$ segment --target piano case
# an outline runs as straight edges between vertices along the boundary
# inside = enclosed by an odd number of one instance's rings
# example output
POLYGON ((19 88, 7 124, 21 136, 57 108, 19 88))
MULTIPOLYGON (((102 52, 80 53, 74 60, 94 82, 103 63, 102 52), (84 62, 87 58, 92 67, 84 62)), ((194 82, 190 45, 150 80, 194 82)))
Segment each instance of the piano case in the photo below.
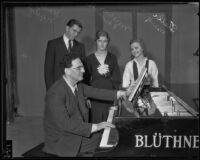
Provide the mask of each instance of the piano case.
MULTIPOLYGON (((118 134, 115 139, 118 141, 116 146, 111 148, 105 148, 97 151, 95 155, 97 157, 158 157, 181 158, 195 158, 199 159, 199 136, 198 119, 193 117, 183 117, 185 118, 177 117, 172 117, 174 118, 168 117, 161 118, 155 117, 147 117, 149 118, 144 117, 140 118, 126 117, 115 117, 113 122, 116 126, 115 132, 112 133, 118 134)), ((111 133, 108 140, 113 142, 112 135, 111 133)))

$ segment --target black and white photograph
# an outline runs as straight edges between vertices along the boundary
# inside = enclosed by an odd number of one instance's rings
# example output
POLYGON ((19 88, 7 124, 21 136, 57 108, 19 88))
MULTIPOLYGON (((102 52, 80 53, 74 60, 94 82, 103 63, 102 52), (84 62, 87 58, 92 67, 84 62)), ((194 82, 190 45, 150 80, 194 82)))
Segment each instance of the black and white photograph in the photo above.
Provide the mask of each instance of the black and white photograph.
POLYGON ((130 157, 137 158, 199 159, 199 2, 97 2, 93 1, 83 2, 25 2, 1 1, 1 8, 1 102, 1 129, 2 133, 1 157, 6 159, 19 158, 37 159, 44 158, 81 157, 104 158, 130 157))

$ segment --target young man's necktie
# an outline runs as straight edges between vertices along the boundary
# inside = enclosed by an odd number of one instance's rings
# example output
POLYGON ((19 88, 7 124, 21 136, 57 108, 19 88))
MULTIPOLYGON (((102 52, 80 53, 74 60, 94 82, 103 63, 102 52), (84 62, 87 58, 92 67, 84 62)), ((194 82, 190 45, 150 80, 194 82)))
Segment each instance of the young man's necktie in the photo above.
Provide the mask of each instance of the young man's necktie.
POLYGON ((71 52, 72 46, 72 42, 73 41, 69 40, 69 49, 68 47, 69 52, 71 52))

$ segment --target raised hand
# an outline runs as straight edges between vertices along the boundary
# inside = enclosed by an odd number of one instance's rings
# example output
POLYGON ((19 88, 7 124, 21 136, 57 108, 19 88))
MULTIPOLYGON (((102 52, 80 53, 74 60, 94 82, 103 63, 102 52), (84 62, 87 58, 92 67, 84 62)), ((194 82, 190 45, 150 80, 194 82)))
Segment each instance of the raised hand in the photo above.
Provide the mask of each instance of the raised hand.
POLYGON ((123 100, 127 99, 127 92, 122 90, 118 90, 120 91, 117 91, 117 99, 125 99, 123 100))
POLYGON ((97 69, 99 73, 99 74, 104 75, 106 75, 109 71, 109 65, 105 64, 101 65, 99 65, 99 67, 97 69))

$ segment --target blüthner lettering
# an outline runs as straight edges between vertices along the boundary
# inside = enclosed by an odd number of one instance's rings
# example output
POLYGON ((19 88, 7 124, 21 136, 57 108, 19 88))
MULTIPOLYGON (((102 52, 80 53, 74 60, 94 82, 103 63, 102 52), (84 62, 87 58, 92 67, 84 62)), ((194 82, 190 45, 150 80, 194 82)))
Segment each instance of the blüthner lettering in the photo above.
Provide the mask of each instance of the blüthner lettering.
POLYGON ((160 133, 154 133, 154 135, 152 135, 152 138, 147 135, 135 135, 135 141, 136 139, 135 147, 141 147, 150 148, 152 147, 157 148, 161 147, 170 148, 199 148, 199 135, 163 135, 160 133))

